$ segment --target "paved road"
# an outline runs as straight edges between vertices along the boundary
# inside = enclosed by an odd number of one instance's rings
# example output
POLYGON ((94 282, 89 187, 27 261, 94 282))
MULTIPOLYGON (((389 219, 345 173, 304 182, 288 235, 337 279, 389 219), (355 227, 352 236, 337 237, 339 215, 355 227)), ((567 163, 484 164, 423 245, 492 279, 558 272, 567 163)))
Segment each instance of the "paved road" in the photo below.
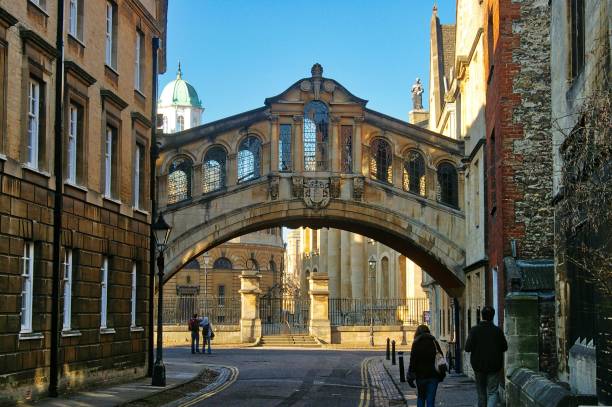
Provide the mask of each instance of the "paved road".
MULTIPOLYGON (((291 349, 242 348, 244 349, 217 349, 210 355, 195 355, 194 357, 207 363, 234 366, 239 369, 238 378, 234 384, 220 393, 197 404, 199 406, 247 407, 330 406, 344 406, 357 407, 360 403, 360 399, 363 387, 361 367, 363 359, 381 352, 291 349)), ((186 348, 167 349, 166 352, 186 352, 186 348)))

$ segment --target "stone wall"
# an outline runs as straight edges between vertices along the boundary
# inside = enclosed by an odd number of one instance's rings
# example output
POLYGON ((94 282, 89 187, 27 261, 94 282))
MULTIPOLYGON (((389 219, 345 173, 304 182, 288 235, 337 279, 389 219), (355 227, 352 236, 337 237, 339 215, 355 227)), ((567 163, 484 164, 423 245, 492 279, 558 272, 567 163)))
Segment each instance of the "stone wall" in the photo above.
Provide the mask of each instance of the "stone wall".
MULTIPOLYGON (((331 345, 341 345, 344 347, 350 347, 361 348, 370 346, 370 326, 331 326, 331 345)), ((385 347, 387 338, 396 341, 396 350, 409 350, 412 344, 416 327, 414 326, 376 326, 373 328, 374 334, 374 347, 385 347)))
MULTIPOLYGON (((164 346, 191 346, 191 335, 186 326, 178 325, 164 325, 163 330, 163 342, 164 346)), ((212 327, 216 336, 211 342, 211 346, 220 345, 236 345, 241 343, 240 332, 240 325, 217 325, 212 327)), ((200 346, 202 346, 202 338, 200 334, 200 346)))

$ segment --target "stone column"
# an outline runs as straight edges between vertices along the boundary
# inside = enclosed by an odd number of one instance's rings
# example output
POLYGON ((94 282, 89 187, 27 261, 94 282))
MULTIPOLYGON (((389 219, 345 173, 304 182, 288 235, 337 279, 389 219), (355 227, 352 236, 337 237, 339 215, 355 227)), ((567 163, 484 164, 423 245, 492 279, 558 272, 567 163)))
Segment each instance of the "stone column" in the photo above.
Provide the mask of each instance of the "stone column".
POLYGON ((504 323, 504 333, 508 342, 508 350, 505 354, 505 365, 507 375, 511 375, 516 368, 526 368, 535 371, 539 371, 539 325, 538 297, 537 293, 516 292, 512 292, 507 295, 505 300, 504 323))
POLYGON ((331 120, 332 134, 330 146, 330 157, 331 165, 330 170, 334 173, 340 172, 340 158, 339 160, 340 153, 339 140, 339 136, 340 116, 331 116, 331 120))
POLYGON ((242 343, 250 343, 255 341, 261 337, 261 321, 259 317, 259 303, 258 298, 261 293, 260 286, 261 275, 253 270, 243 270, 241 276, 241 288, 239 292, 241 296, 241 318, 240 322, 241 340, 242 343))
POLYGON ((319 231, 318 247, 319 255, 318 263, 319 265, 319 272, 323 272, 328 274, 328 263, 327 259, 328 253, 328 228, 320 228, 319 231))
POLYGON ((329 278, 329 292, 330 298, 339 298, 341 291, 341 283, 340 254, 341 248, 340 235, 341 231, 337 229, 329 229, 328 233, 327 264, 327 270, 329 278))
POLYGON ((310 309, 309 331, 310 335, 316 337, 323 343, 331 343, 331 327, 329 319, 328 302, 329 297, 328 282, 329 279, 326 273, 312 273, 309 283, 310 309))
POLYGON ((270 137, 270 173, 274 173, 278 172, 279 168, 279 137, 278 128, 279 130, 278 121, 278 115, 270 115, 269 118, 270 127, 269 131, 270 137))
POLYGON ((340 294, 342 298, 352 298, 351 285, 351 274, 350 251, 351 243, 350 239, 351 233, 347 231, 342 230, 340 233, 341 242, 340 263, 340 277, 341 281, 340 294))
POLYGON ((199 197, 203 192, 203 178, 202 167, 203 167, 202 163, 196 163, 193 167, 192 178, 192 182, 191 189, 192 197, 199 197))
POLYGON ((355 233, 351 233, 350 253, 351 271, 351 288, 352 298, 360 299, 364 299, 364 281, 365 275, 364 255, 365 251, 364 238, 363 236, 355 233))
POLYGON ((353 173, 360 175, 367 174, 367 163, 365 164, 366 172, 362 171, 362 122, 364 121, 364 117, 354 117, 354 123, 355 127, 353 145, 353 173))
POLYGON ((231 186, 236 185, 237 181, 237 154, 228 154, 227 165, 227 175, 226 186, 231 186))
POLYGON ((293 115, 294 126, 293 141, 292 145, 293 149, 293 172, 301 172, 304 170, 303 157, 303 133, 302 129, 303 125, 303 115, 293 115))
POLYGON ((406 265, 407 261, 406 256, 400 255, 398 261, 398 285, 397 283, 398 291, 398 297, 403 299, 407 297, 407 286, 406 282, 407 278, 406 273, 406 265))

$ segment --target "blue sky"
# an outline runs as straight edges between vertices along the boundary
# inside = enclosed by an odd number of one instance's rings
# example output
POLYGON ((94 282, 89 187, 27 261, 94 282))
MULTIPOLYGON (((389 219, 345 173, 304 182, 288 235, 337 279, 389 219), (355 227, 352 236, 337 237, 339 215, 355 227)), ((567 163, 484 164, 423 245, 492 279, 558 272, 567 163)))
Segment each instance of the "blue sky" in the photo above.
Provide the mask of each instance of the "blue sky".
MULTIPOLYGON (((203 119, 205 123, 262 106, 265 98, 280 93, 300 78, 309 76, 312 64, 318 62, 324 66, 324 76, 335 79, 357 96, 369 100, 368 107, 403 120, 407 120, 407 113, 411 108, 410 88, 416 77, 421 77, 428 88, 429 27, 434 0, 170 0, 168 20, 168 72, 160 78, 160 89, 176 76, 177 62, 181 61, 184 78, 196 88, 205 108, 203 119)), ((438 0, 438 13, 443 24, 455 22, 455 0, 438 0)))

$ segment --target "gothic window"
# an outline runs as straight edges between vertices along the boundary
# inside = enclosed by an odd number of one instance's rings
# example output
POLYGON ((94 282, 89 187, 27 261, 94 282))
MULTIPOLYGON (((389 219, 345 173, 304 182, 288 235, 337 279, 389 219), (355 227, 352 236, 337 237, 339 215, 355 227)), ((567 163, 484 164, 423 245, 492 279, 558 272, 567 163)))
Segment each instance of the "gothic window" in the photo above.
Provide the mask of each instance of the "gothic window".
POLYGON ((192 162, 186 157, 178 157, 173 160, 170 166, 168 174, 168 203, 171 204, 187 199, 191 196, 191 174, 192 162))
POLYGON ((347 125, 343 125, 341 128, 341 173, 352 173, 352 160, 353 138, 353 126, 347 125))
POLYGON ((447 205, 457 207, 458 205, 458 178, 457 171, 453 165, 447 162, 443 162, 438 167, 437 173, 438 183, 438 201, 447 205))
POLYGON ((279 171, 291 171, 292 167, 292 162, 291 158, 292 154, 291 147, 291 134, 292 126, 289 124, 280 124, 279 149, 279 171))
POLYGON ((392 183, 392 161, 393 157, 391 145, 388 142, 381 138, 377 138, 372 141, 370 148, 370 176, 382 182, 392 183))
POLYGON ((585 19, 584 0, 570 0, 569 3, 570 11, 569 9, 570 18, 571 40, 571 79, 575 78, 581 71, 583 67, 585 59, 585 19))
POLYGON ((184 117, 181 115, 180 114, 177 118, 176 129, 177 132, 179 132, 184 130, 184 117))
POLYGON ((328 108, 323 102, 317 101, 311 101, 306 106, 304 112, 303 146, 304 150, 304 171, 326 171, 328 168, 328 127, 329 121, 328 108))
POLYGON ((423 156, 419 153, 415 151, 410 151, 404 163, 403 174, 403 186, 404 190, 423 196, 426 196, 426 179, 425 162, 423 156))
POLYGON ((213 264, 213 268, 216 269, 226 269, 231 270, 233 267, 231 262, 228 258, 224 257, 218 257, 213 264))
POLYGON ((202 169, 203 173, 203 193, 207 193, 215 191, 225 187, 226 161, 226 155, 225 151, 222 147, 216 146, 208 150, 205 156, 202 169))
POLYGON ((238 183, 239 183, 255 179, 260 177, 261 157, 261 142, 258 137, 249 134, 240 144, 238 155, 238 183))

